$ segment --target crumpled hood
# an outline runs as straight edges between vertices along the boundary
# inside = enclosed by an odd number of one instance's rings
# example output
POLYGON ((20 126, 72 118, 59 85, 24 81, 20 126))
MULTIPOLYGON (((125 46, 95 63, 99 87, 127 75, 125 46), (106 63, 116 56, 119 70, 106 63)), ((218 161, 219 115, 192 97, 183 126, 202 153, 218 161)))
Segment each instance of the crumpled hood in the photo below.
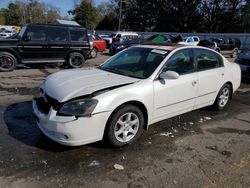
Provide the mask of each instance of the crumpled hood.
POLYGON ((68 70, 62 71, 52 74, 48 77, 44 83, 43 88, 45 90, 46 94, 60 102, 64 102, 73 98, 86 95, 91 94, 96 91, 115 86, 126 84, 133 83, 139 80, 139 79, 124 76, 108 72, 98 69, 74 69, 72 70, 68 70))

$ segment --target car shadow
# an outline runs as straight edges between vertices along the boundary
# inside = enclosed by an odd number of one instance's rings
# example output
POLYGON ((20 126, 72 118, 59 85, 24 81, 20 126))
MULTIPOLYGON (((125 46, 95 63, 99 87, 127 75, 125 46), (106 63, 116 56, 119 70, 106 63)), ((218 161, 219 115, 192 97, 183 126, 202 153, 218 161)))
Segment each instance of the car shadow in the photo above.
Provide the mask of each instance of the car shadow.
MULTIPOLYGON (((21 142, 26 145, 39 148, 47 151, 58 152, 62 152, 75 149, 80 148, 80 146, 71 147, 62 145, 50 139, 43 134, 38 127, 32 111, 32 102, 30 101, 25 101, 27 102, 22 102, 13 104, 7 107, 5 111, 4 110, 3 118, 8 130, 8 134, 15 139, 20 142, 21 142)), ((110 149, 113 148, 104 141, 101 141, 86 145, 92 148, 110 149)))
POLYGON ((40 130, 36 124, 35 118, 33 117, 32 108, 32 104, 31 100, 26 102, 16 103, 11 105, 7 107, 5 111, 4 110, 3 118, 8 130, 8 134, 15 139, 27 145, 39 148, 44 150, 56 152, 60 152, 74 149, 75 147, 69 147, 61 145, 51 140, 44 135, 40 130))

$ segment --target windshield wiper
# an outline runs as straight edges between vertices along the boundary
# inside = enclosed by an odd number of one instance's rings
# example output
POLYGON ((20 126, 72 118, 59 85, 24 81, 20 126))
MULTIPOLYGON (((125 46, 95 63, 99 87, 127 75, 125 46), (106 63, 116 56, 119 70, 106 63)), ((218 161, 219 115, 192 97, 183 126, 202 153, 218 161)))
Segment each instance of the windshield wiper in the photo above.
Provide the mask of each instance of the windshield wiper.
POLYGON ((99 66, 98 68, 102 70, 103 70, 117 74, 121 75, 128 76, 128 75, 117 69, 113 68, 106 68, 99 66))

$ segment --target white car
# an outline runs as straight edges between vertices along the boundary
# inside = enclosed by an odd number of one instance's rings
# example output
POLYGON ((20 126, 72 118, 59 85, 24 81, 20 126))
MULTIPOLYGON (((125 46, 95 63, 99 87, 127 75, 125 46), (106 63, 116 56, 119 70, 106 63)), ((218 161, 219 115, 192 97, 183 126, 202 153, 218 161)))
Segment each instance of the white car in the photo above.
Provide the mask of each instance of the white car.
POLYGON ((180 42, 178 42, 178 44, 187 45, 197 46, 200 40, 198 36, 190 36, 186 38, 185 37, 184 41, 180 42))
POLYGON ((120 39, 123 39, 125 37, 129 38, 129 37, 133 38, 134 37, 138 37, 139 35, 135 32, 115 32, 117 33, 113 33, 108 36, 109 37, 105 37, 103 38, 108 44, 108 45, 112 44, 114 42, 120 41, 120 39), (115 39, 115 41, 112 40, 115 39))
POLYGON ((13 31, 6 30, 2 32, 0 32, 0 38, 8 38, 15 34, 16 33, 13 29, 13 31))
POLYGON ((66 70, 55 73, 49 76, 42 84, 40 90, 40 97, 33 100, 33 110, 37 120, 37 124, 43 133, 53 140, 64 145, 74 146, 86 144, 98 141, 105 138, 114 146, 119 147, 134 142, 148 126, 159 121, 203 107, 213 105, 216 110, 223 110, 231 98, 233 93, 239 88, 241 80, 241 74, 240 67, 235 63, 230 62, 217 52, 207 48, 202 47, 180 46, 162 46, 142 45, 140 46, 134 46, 122 51, 111 58, 97 68, 66 70))

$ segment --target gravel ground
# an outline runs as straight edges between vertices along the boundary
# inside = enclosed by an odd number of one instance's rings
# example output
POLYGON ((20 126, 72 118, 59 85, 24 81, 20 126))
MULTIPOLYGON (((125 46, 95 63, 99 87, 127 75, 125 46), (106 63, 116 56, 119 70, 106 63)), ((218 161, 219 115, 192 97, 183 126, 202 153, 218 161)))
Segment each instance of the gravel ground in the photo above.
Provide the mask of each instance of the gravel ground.
MULTIPOLYGON (((60 68, 25 68, 21 67, 13 72, 5 73, 0 73, 0 183, 0 187, 19 187, 23 188, 36 187, 125 187, 131 188, 136 187, 202 187, 206 188, 215 187, 250 187, 250 99, 250 86, 248 80, 243 80, 241 87, 235 94, 229 106, 223 112, 215 112, 208 108, 198 110, 160 122, 151 126, 136 143, 130 146, 118 149, 109 148, 105 143, 100 142, 79 147, 65 147, 50 140, 41 133, 32 117, 31 100, 37 92, 39 86, 47 75, 60 70, 60 68)), ((87 61, 86 66, 97 66, 110 56, 102 54, 97 59, 87 61)))

